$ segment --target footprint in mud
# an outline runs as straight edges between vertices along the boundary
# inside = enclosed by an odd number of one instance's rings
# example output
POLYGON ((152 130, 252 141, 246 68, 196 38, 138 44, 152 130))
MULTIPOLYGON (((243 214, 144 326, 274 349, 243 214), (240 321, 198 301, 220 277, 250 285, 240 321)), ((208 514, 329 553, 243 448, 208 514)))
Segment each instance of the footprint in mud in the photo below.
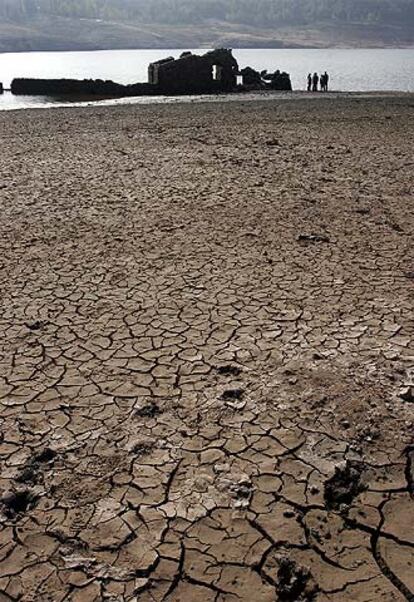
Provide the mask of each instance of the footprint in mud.
MULTIPOLYGON (((245 392, 243 388, 239 387, 237 385, 232 388, 225 389, 221 394, 220 398, 223 402, 224 400, 228 406, 234 409, 240 410, 245 406, 245 402, 243 402, 243 397, 245 392)), ((239 377, 243 370, 239 367, 231 364, 226 364, 228 365, 223 365, 216 368, 217 373, 221 376, 229 377, 230 382, 234 376, 234 378, 239 377)))
POLYGON ((35 463, 49 463, 53 461, 57 455, 56 451, 50 448, 46 447, 42 451, 35 455, 33 459, 35 463))
POLYGON ((135 410, 134 415, 136 417, 149 418, 153 418, 157 415, 161 414, 163 412, 158 405, 153 401, 149 401, 149 402, 139 407, 135 410))
POLYGON ((134 445, 131 451, 136 456, 141 456, 149 454, 154 448, 155 447, 154 443, 150 442, 139 442, 134 445))
POLYGON ((40 321, 38 320, 30 323, 26 322, 25 325, 29 330, 34 331, 40 330, 49 323, 45 321, 40 321))
POLYGON ((238 367, 233 365, 222 365, 224 366, 219 366, 217 369, 218 374, 225 376, 239 376, 242 372, 241 368, 238 367))
POLYGON ((10 519, 13 520, 20 518, 28 510, 32 509, 37 504, 38 497, 29 490, 25 488, 24 490, 12 491, 7 492, 1 497, 0 502, 2 510, 5 516, 10 519))
POLYGON ((41 451, 30 458, 16 478, 15 480, 20 483, 30 484, 34 485, 43 480, 42 470, 43 466, 52 463, 57 455, 57 452, 50 448, 46 447, 41 451))
POLYGON ((342 505, 349 506, 357 495, 367 488, 362 482, 362 476, 364 468, 362 463, 348 460, 344 467, 336 467, 334 475, 325 482, 324 496, 326 507, 330 510, 339 510, 342 505))
POLYGON ((299 566, 295 562, 288 558, 282 558, 279 562, 277 591, 280 602, 311 602, 315 600, 319 589, 314 581, 310 572, 307 568, 299 566))
POLYGON ((224 401, 237 401, 241 400, 244 394, 244 390, 240 388, 235 388, 237 389, 230 389, 226 390, 222 393, 221 398, 224 401))

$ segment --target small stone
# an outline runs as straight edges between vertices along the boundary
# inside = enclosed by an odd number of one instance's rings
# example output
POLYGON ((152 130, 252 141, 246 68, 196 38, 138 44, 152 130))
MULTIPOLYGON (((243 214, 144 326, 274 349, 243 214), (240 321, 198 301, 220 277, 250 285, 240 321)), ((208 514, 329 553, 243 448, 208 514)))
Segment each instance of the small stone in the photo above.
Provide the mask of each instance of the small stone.
POLYGON ((300 234, 297 239, 300 242, 328 243, 330 242, 330 238, 326 235, 322 234, 317 234, 311 233, 313 234, 300 234))

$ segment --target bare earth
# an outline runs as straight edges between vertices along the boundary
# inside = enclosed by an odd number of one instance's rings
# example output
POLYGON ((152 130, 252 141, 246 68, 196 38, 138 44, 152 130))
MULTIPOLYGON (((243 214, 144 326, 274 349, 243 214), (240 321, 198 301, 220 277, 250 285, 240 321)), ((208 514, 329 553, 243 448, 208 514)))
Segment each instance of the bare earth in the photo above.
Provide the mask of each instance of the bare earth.
POLYGON ((0 231, 1 340, 0 347, 0 527, 0 601, 280 602, 397 602, 414 600, 414 398, 413 283, 414 96, 390 95, 383 97, 306 98, 249 102, 52 110, 1 114, 0 231))

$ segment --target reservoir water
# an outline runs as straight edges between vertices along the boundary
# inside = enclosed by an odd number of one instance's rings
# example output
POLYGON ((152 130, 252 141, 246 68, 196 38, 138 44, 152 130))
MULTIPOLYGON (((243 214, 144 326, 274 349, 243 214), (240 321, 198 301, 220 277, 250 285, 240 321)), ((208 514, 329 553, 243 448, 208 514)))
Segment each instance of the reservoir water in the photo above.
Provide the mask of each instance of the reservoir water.
MULTIPOLYGON (((279 69, 290 73, 294 90, 304 90, 307 73, 328 71, 330 75, 330 89, 338 91, 393 91, 414 92, 414 49, 235 49, 233 52, 241 67, 250 66, 258 70, 266 69, 270 72, 279 69)), ((78 79, 91 78, 110 79, 124 84, 147 81, 147 67, 150 62, 169 56, 178 57, 182 51, 177 49, 165 50, 116 50, 76 52, 51 52, 5 53, 0 54, 0 80, 7 89, 13 77, 57 78, 73 78, 78 79)), ((66 104, 61 100, 42 97, 15 97, 7 92, 0 97, 0 110, 41 107, 66 104)), ((154 102, 154 99, 141 98, 139 102, 154 102)), ((194 49, 193 52, 202 53, 207 49, 194 49)), ((110 102, 131 102, 131 98, 127 100, 110 102)))

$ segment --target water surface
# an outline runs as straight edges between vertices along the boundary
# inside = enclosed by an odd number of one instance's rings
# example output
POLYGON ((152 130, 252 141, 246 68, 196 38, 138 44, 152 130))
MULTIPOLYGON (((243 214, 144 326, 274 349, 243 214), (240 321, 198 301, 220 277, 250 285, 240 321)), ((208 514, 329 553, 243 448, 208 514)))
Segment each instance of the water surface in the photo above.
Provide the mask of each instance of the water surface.
MULTIPOLYGON (((235 49, 234 54, 241 68, 248 65, 259 70, 265 69, 272 71, 279 69, 290 73, 294 90, 304 89, 307 73, 315 71, 320 72, 327 70, 330 74, 330 89, 345 91, 407 91, 414 92, 414 49, 235 49)), ((78 79, 91 78, 110 79, 124 84, 147 81, 147 67, 150 62, 169 56, 178 57, 182 51, 177 49, 167 50, 115 50, 76 52, 53 52, 7 53, 0 54, 0 79, 7 88, 14 77, 61 78, 65 77, 78 79)), ((40 97, 15 97, 6 93, 0 100, 0 110, 5 109, 47 106, 51 103, 62 104, 62 99, 53 100, 40 97)), ((203 53, 207 49, 193 49, 194 52, 203 53)))

